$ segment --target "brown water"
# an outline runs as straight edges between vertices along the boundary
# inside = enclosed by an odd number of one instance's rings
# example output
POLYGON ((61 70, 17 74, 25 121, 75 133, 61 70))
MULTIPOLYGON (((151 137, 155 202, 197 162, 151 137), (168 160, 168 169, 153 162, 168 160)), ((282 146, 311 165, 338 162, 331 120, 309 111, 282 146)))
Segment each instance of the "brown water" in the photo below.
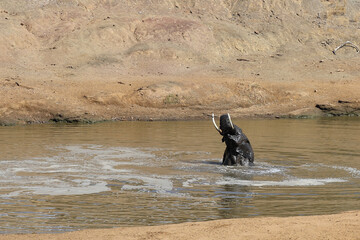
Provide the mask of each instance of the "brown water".
POLYGON ((58 232, 89 228, 101 228, 140 225, 152 225, 216 219, 261 216, 291 216, 335 213, 360 208, 360 120, 355 118, 295 120, 237 120, 233 121, 247 134, 254 148, 256 165, 252 167, 226 167, 220 165, 224 147, 220 136, 213 127, 211 121, 165 122, 122 122, 87 125, 48 125, 0 127, 0 233, 58 232))

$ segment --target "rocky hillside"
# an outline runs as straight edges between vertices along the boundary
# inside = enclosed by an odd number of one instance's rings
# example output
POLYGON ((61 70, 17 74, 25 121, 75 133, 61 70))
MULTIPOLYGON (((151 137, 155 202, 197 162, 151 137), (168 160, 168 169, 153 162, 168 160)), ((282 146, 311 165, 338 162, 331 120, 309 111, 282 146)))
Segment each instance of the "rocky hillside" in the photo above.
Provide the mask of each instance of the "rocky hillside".
POLYGON ((209 71, 213 73, 241 74, 241 68, 234 68, 233 64, 243 61, 253 61, 259 57, 270 57, 277 58, 290 55, 300 61, 305 55, 309 57, 324 56, 347 40, 360 44, 360 0, 277 0, 265 1, 235 0, 217 0, 213 1, 203 0, 182 1, 170 0, 60 0, 19 0, 17 1, 1 1, 0 6, 1 27, 0 31, 1 68, 11 68, 17 73, 28 70, 53 74, 60 70, 78 69, 82 72, 114 71, 118 74, 127 75, 136 75, 147 74, 151 75, 168 74, 173 75, 203 73, 209 71))
MULTIPOLYGON (((169 0, 18 0, 16 1, 0 1, 0 81, 7 92, 12 91, 10 87, 21 85, 37 90, 39 81, 59 81, 58 86, 67 81, 106 81, 110 79, 131 85, 127 79, 142 79, 143 83, 136 89, 131 89, 133 102, 123 91, 110 92, 113 95, 82 91, 76 99, 96 104, 96 96, 100 99, 116 97, 114 101, 107 100, 100 102, 106 105, 120 104, 123 108, 132 104, 137 106, 154 107, 165 106, 166 96, 170 102, 180 103, 183 95, 196 100, 180 104, 182 107, 208 104, 198 92, 193 92, 194 85, 181 85, 182 79, 200 79, 197 86, 201 89, 201 82, 208 77, 214 78, 256 81, 260 84, 270 81, 289 82, 307 80, 316 80, 323 81, 341 79, 351 81, 359 77, 359 55, 354 47, 345 47, 338 50, 335 56, 332 51, 347 40, 360 46, 360 0, 212 0, 191 0, 187 1, 169 0), (163 91, 164 95, 158 103, 152 104, 158 96, 147 95, 146 101, 141 98, 148 93, 144 92, 138 98, 135 93, 151 87, 163 91), (148 79, 162 79, 165 83, 155 85, 148 79), (177 78, 174 85, 169 84, 170 78, 177 78), (180 91, 174 90, 176 84, 180 91), (125 94, 127 102, 122 98, 125 94)), ((213 85, 206 88, 210 94, 215 94, 218 88, 221 94, 207 101, 214 101, 224 105, 229 104, 229 99, 221 103, 222 96, 227 90, 220 91, 223 85, 213 85)), ((9 116, 11 102, 7 94, 8 104, 0 107, 0 114, 9 116)), ((257 91, 253 92, 246 82, 246 87, 240 89, 240 93, 260 95, 257 91)), ((251 102, 247 96, 241 106, 248 107, 265 102, 251 102)), ((283 98, 287 93, 283 92, 279 94, 283 98)), ((268 101, 279 96, 272 95, 268 101)), ((237 96, 237 101, 243 96, 237 96)), ((26 93, 21 93, 26 98, 26 93)))

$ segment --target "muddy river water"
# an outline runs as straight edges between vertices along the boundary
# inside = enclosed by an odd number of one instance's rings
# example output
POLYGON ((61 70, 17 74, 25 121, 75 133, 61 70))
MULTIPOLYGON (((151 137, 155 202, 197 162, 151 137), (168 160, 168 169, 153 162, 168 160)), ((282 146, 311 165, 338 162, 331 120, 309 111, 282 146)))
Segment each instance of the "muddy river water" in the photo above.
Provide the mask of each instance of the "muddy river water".
POLYGON ((210 121, 136 122, 110 122, 87 125, 68 125, 64 124, 0 127, 0 233, 38 233, 71 231, 80 229, 143 225, 153 225, 230 218, 265 216, 293 216, 336 213, 360 208, 360 118, 333 118, 328 119, 294 120, 233 120, 246 134, 252 143, 255 154, 255 167, 225 167, 220 164, 225 145, 210 121))

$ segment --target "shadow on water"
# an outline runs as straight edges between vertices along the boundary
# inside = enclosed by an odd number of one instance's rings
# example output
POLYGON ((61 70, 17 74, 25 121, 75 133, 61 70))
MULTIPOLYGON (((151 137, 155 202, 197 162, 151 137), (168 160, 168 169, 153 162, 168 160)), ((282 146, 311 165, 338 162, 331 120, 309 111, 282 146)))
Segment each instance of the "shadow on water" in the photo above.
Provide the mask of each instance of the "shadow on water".
POLYGON ((101 228, 119 226, 150 225, 240 217, 265 216, 284 216, 326 214, 358 209, 360 181, 360 121, 356 119, 314 119, 306 120, 233 120, 249 138, 255 151, 255 166, 248 167, 220 165, 225 146, 217 132, 213 128, 211 121, 165 122, 122 122, 87 125, 53 125, 0 127, 0 233, 55 232, 89 228, 101 228))
MULTIPOLYGON (((209 160, 205 160, 201 162, 201 164, 215 165, 222 166, 222 165, 221 161, 209 160)), ((193 161, 195 162, 188 162, 190 163, 198 165, 199 163, 200 162, 195 161, 197 162, 193 161)))

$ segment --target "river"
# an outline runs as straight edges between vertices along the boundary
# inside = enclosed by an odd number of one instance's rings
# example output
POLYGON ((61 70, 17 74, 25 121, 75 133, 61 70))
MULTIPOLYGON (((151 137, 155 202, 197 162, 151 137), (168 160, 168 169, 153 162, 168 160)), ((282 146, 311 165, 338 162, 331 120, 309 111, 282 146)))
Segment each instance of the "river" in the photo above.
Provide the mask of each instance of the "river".
POLYGON ((230 218, 265 216, 292 216, 336 213, 360 208, 360 118, 323 118, 300 120, 281 119, 273 120, 233 120, 250 139, 255 153, 255 167, 227 167, 220 164, 225 145, 210 121, 130 122, 108 122, 93 124, 55 124, 0 127, 0 233, 42 233, 71 231, 89 228, 107 228, 123 226, 152 225, 230 218))

